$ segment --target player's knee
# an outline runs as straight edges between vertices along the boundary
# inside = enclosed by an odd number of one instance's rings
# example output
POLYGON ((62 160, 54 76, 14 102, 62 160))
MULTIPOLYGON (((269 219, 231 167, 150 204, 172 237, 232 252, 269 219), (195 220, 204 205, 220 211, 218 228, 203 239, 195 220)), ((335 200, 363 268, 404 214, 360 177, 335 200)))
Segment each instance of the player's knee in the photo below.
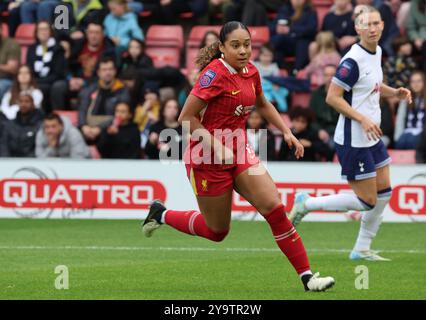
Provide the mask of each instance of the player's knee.
POLYGON ((270 200, 266 201, 260 206, 259 206, 258 210, 263 216, 267 215, 275 209, 281 204, 281 202, 277 194, 277 197, 271 198, 270 200))
POLYGON ((229 232, 229 227, 228 229, 219 231, 215 231, 211 229, 208 230, 210 230, 209 239, 215 242, 220 242, 224 240, 228 234, 229 232))

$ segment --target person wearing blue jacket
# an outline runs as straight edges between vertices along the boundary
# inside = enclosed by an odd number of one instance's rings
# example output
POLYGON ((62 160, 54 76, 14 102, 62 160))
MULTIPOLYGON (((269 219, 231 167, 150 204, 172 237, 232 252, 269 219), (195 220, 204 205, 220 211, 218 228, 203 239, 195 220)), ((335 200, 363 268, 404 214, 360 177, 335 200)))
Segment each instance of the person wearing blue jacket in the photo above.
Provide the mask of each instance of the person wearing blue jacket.
POLYGON ((296 56, 294 70, 300 70, 307 65, 309 61, 308 52, 309 43, 314 40, 317 32, 317 15, 309 0, 291 0, 280 8, 276 18, 271 27, 271 42, 275 49, 275 58, 280 67, 283 67, 283 61, 285 56, 296 56))
POLYGON ((133 38, 144 40, 144 35, 142 30, 138 23, 136 14, 128 10, 127 4, 126 0, 111 0, 107 3, 111 12, 107 16, 104 22, 105 33, 114 43, 119 54, 127 49, 130 40, 133 38))

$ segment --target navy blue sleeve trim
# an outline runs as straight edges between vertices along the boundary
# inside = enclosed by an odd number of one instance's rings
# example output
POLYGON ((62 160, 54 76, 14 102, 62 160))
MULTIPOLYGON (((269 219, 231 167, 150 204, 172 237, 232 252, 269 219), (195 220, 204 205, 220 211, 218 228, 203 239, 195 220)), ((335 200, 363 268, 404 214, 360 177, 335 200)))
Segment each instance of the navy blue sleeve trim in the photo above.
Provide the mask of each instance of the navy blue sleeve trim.
POLYGON ((341 63, 337 69, 336 73, 332 80, 336 84, 342 87, 347 91, 350 91, 358 80, 359 78, 359 68, 357 63, 353 58, 348 58, 341 62, 341 63))

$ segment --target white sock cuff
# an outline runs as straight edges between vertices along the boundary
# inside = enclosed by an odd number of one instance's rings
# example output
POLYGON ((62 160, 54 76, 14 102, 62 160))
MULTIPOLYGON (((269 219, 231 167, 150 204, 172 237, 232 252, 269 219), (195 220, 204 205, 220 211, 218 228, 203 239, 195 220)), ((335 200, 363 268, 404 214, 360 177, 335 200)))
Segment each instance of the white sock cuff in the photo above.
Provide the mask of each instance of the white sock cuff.
POLYGON ((169 210, 165 210, 162 215, 161 218, 161 223, 165 224, 166 222, 165 221, 165 217, 168 211, 169 210))
POLYGON ((313 274, 311 270, 308 270, 304 272, 299 274, 300 278, 301 278, 305 275, 310 275, 308 274, 312 275, 313 274))

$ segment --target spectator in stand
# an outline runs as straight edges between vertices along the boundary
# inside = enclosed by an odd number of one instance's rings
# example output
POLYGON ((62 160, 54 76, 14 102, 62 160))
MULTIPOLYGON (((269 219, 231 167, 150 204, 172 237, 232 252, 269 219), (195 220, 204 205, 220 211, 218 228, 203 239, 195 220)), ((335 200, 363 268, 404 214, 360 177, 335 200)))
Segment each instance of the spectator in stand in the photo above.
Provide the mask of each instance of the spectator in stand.
POLYGON ((137 126, 133 121, 133 114, 132 109, 127 101, 118 101, 115 107, 114 120, 110 126, 103 128, 97 143, 97 147, 102 157, 102 158, 123 159, 141 159, 140 138, 139 130, 137 126))
POLYGON ((401 1, 399 0, 392 0, 388 1, 384 1, 378 8, 383 21, 384 21, 384 27, 381 38, 378 44, 382 47, 384 55, 390 56, 394 55, 393 46, 392 47, 393 40, 397 37, 401 35, 399 28, 396 22, 396 17, 397 9, 395 12, 395 3, 399 8, 401 1))
POLYGON ((45 21, 41 21, 37 23, 36 30, 36 43, 30 46, 27 53, 27 63, 34 75, 38 86, 43 93, 43 105, 44 111, 50 111, 51 109, 50 92, 54 82, 65 78, 66 61, 64 55, 64 50, 54 37, 51 25, 45 21))
POLYGON ((101 57, 108 56, 115 58, 115 47, 111 40, 104 35, 103 28, 100 23, 90 22, 85 33, 86 37, 79 39, 71 40, 71 55, 68 61, 68 74, 66 79, 56 80, 52 87, 51 94, 52 108, 62 110, 69 108, 69 100, 78 96, 79 92, 85 87, 89 86, 92 82, 96 81, 96 66, 101 57))
POLYGON ((129 47, 127 51, 122 54, 121 72, 131 68, 136 70, 145 81, 150 81, 157 82, 160 87, 172 87, 177 92, 184 86, 185 80, 185 76, 181 73, 179 69, 170 66, 166 66, 158 68, 154 68, 152 60, 145 52, 145 43, 138 39, 131 39, 129 43, 129 47))
POLYGON ((118 54, 120 54, 128 48, 129 41, 133 38, 144 40, 144 36, 142 30, 139 25, 136 14, 128 10, 127 4, 126 0, 109 0, 108 4, 110 11, 104 22, 105 33, 115 44, 118 54))
POLYGON ((223 23, 235 20, 240 21, 247 25, 257 26, 268 25, 268 13, 276 13, 286 1, 280 0, 262 0, 258 1, 252 0, 210 0, 210 15, 213 16, 219 13, 223 13, 223 23))
POLYGON ((49 23, 53 23, 54 10, 56 6, 60 4, 61 1, 57 0, 26 0, 21 3, 20 8, 20 15, 22 23, 35 23, 41 21, 48 21, 49 23))
POLYGON ((36 108, 40 109, 42 104, 43 98, 43 94, 38 88, 32 73, 30 69, 27 65, 23 65, 18 68, 18 73, 14 80, 11 88, 3 97, 0 108, 4 115, 10 120, 14 120, 19 110, 19 106, 18 104, 19 98, 19 94, 23 91, 30 92, 33 98, 34 103, 36 108))
POLYGON ((97 75, 99 80, 81 91, 80 95, 78 125, 82 132, 84 137, 89 144, 95 143, 102 129, 110 126, 113 118, 117 101, 130 101, 130 96, 122 81, 116 78, 117 72, 115 61, 112 57, 106 56, 100 59, 97 69, 97 75))
POLYGON ((250 145, 255 152, 256 156, 260 157, 261 161, 272 161, 276 160, 275 137, 273 133, 267 128, 267 124, 265 120, 255 108, 250 114, 247 120, 247 138, 250 145), (266 147, 266 149, 261 149, 261 146, 266 147))
POLYGON ((289 93, 289 92, 285 87, 281 87, 275 84, 270 81, 265 79, 265 77, 272 76, 280 77, 280 71, 277 63, 273 62, 274 60, 274 53, 272 48, 268 45, 263 45, 260 50, 259 61, 254 61, 253 63, 258 70, 261 77, 262 87, 265 96, 269 101, 274 102, 279 112, 286 112, 288 109, 288 105, 286 99, 289 93))
POLYGON ((105 17, 107 13, 103 6, 102 1, 98 0, 63 0, 63 4, 67 6, 70 14, 70 35, 72 39, 80 39, 84 38, 84 32, 88 27, 90 23, 97 23, 101 24, 105 17))
POLYGON ((185 83, 182 89, 179 91, 178 96, 178 101, 180 106, 183 106, 187 98, 196 82, 199 75, 200 70, 196 68, 188 72, 186 78, 185 83))
MULTIPOLYGON (((353 44, 357 41, 356 32, 354 27, 352 6, 350 0, 334 0, 334 5, 329 13, 325 16, 322 27, 322 31, 332 31, 334 35, 337 40, 339 49, 342 52, 353 44)), ((310 57, 312 57, 317 50, 316 44, 314 41, 310 46, 310 57)))
POLYGON ((19 25, 21 24, 20 5, 22 4, 23 0, 18 0, 16 1, 11 1, 7 3, 3 3, 3 5, 7 5, 7 10, 9 13, 8 23, 9 29, 9 37, 13 38, 19 25))
POLYGON ((208 23, 206 24, 212 25, 216 23, 218 17, 222 17, 220 22, 224 23, 230 21, 237 20, 237 21, 241 20, 241 13, 235 5, 240 0, 209 0, 208 11, 208 23))
POLYGON ((160 116, 160 112, 161 104, 159 98, 159 91, 158 85, 154 82, 146 82, 144 86, 144 100, 142 104, 137 105, 135 112, 134 121, 138 126, 140 132, 141 138, 141 147, 144 149, 147 142, 151 126, 159 120, 160 116))
MULTIPOLYGON (((383 69, 384 76, 388 85, 394 87, 409 87, 409 78, 413 71, 417 69, 417 64, 413 57, 412 58, 413 47, 410 41, 405 36, 394 38, 393 45, 393 50, 396 54, 396 55, 388 57, 388 59, 384 62, 383 69)), ((386 100, 392 110, 396 110, 396 107, 399 102, 399 99, 392 97, 387 97, 386 100)))
POLYGON ((381 129, 383 134, 380 138, 386 147, 390 148, 393 144, 393 139, 395 127, 394 124, 394 115, 393 110, 390 106, 389 102, 385 98, 381 98, 380 100, 381 116, 381 122, 380 127, 381 129))
POLYGON ((68 118, 59 116, 58 114, 52 113, 44 117, 43 124, 37 133, 36 140, 36 147, 35 154, 37 158, 70 158, 77 159, 90 158, 90 151, 83 138, 79 130, 73 126, 68 118))
POLYGON ((145 152, 149 159, 159 159, 161 152, 167 156, 167 158, 173 160, 182 159, 182 128, 178 121, 180 110, 179 105, 176 99, 170 99, 165 101, 161 109, 159 121, 151 126, 149 132, 148 141, 145 147, 145 152), (168 129, 174 129, 174 134, 166 134, 166 136, 171 137, 166 141, 160 141, 160 135, 162 131, 168 129))
POLYGON ((336 42, 333 33, 329 31, 324 31, 318 33, 315 40, 316 46, 318 48, 317 52, 311 59, 310 63, 302 70, 305 78, 309 78, 313 82, 320 86, 325 83, 325 66, 330 65, 335 65, 336 67, 339 65, 341 57, 336 48, 336 42))
POLYGON ((318 138, 329 147, 329 155, 327 160, 331 161, 335 150, 334 141, 334 133, 337 123, 339 115, 335 109, 326 103, 326 96, 332 79, 336 72, 337 68, 335 65, 328 65, 324 67, 324 83, 312 92, 309 104, 309 107, 316 116, 315 120, 311 124, 312 129, 318 132, 318 138))
MULTIPOLYGON (((406 21, 407 20, 410 9, 411 4, 411 0, 402 0, 402 2, 398 7, 398 9, 396 13, 396 19, 399 30, 400 28, 401 33, 405 35, 406 21)), ((394 14, 395 13, 395 9, 393 9, 394 14)), ((392 0, 391 4, 394 3, 392 0)))
POLYGON ((20 60, 20 46, 16 41, 11 38, 7 37, 3 37, 2 28, 2 24, 0 24, 0 99, 2 99, 3 95, 7 92, 12 84, 12 80, 17 73, 20 60))
POLYGON ((6 146, 7 144, 5 132, 5 127, 7 122, 7 118, 4 116, 2 112, 0 112, 0 158, 7 154, 6 146))
POLYGON ((393 50, 396 54, 394 56, 390 56, 384 63, 383 69, 388 85, 394 87, 407 87, 409 84, 409 78, 412 72, 417 69, 417 65, 416 61, 412 58, 413 47, 411 43, 407 37, 403 36, 394 39, 393 46, 393 50))
POLYGON ((124 52, 121 59, 121 63, 120 70, 123 71, 130 68, 137 70, 149 69, 154 67, 153 64, 152 58, 148 56, 145 52, 146 47, 145 42, 139 39, 131 39, 129 42, 127 51, 124 52))
POLYGON ((183 13, 190 12, 193 14, 193 18, 197 19, 205 15, 208 11, 208 4, 209 0, 144 0, 143 3, 146 10, 151 11, 154 19, 160 24, 177 24, 178 22, 179 15, 183 13))
POLYGON ((413 0, 411 3, 410 12, 407 19, 406 24, 406 30, 409 38, 414 44, 415 49, 422 55, 423 70, 426 74, 426 10, 426 0, 413 0))
POLYGON ((31 93, 24 91, 20 93, 19 100, 19 112, 14 120, 8 122, 3 130, 3 140, 0 149, 0 157, 35 157, 35 142, 36 134, 42 123, 44 114, 40 109, 36 109, 33 100, 31 93))
POLYGON ((130 106, 133 111, 137 107, 143 100, 144 93, 143 91, 145 82, 142 78, 140 74, 136 70, 132 68, 128 68, 121 73, 119 78, 122 80, 125 86, 129 93, 130 97, 130 106))
POLYGON ((426 130, 423 130, 419 137, 417 146, 416 147, 416 154, 415 152, 416 163, 422 164, 426 163, 426 130))
POLYGON ((426 79, 424 73, 420 71, 414 71, 410 78, 410 87, 412 98, 412 104, 409 105, 405 102, 401 101, 398 108, 395 130, 394 141, 395 139, 395 149, 415 149, 420 135, 424 128, 425 116, 426 87, 425 84, 426 79))
POLYGON ((219 35, 216 31, 210 30, 205 33, 203 38, 201 42, 200 49, 206 47, 204 46, 209 46, 218 41, 219 41, 219 35))
POLYGON ((291 161, 317 161, 322 157, 328 157, 329 152, 327 146, 318 137, 318 132, 311 127, 313 116, 311 109, 300 107, 293 107, 290 112, 290 117, 292 125, 291 131, 304 147, 304 157, 298 160, 283 139, 280 150, 278 160, 291 161))
POLYGON ((306 66, 309 61, 308 52, 309 43, 314 39, 317 32, 317 15, 311 4, 310 0, 291 0, 281 7, 275 20, 272 26, 271 35, 271 43, 275 49, 275 58, 281 68, 284 62, 284 57, 289 56, 295 56, 296 60, 294 66, 293 75, 306 66))

